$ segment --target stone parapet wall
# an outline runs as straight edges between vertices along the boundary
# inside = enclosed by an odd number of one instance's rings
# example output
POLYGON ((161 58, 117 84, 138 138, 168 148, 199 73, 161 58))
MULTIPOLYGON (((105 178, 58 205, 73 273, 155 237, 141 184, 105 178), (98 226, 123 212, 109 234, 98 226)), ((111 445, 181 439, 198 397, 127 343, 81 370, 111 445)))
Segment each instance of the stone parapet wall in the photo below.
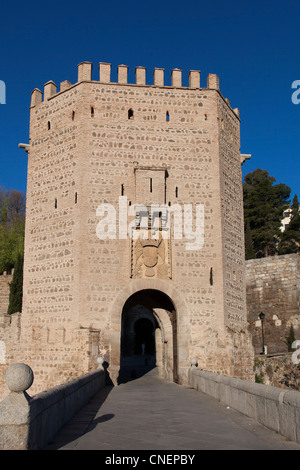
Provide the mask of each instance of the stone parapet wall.
MULTIPOLYGON (((67 423, 77 411, 81 408, 101 389, 105 387, 105 373, 102 368, 95 371, 48 390, 31 398, 25 391, 20 390, 19 392, 12 390, 10 394, 0 404, 0 450, 36 450, 43 449, 50 441, 63 425, 67 423)), ((23 366, 28 367, 23 364, 18 364, 17 367, 23 366)))
POLYGON ((210 372, 199 370, 194 367, 190 370, 190 386, 213 397, 222 403, 229 406, 290 440, 300 443, 300 393, 296 391, 289 391, 278 388, 215 374, 210 372))

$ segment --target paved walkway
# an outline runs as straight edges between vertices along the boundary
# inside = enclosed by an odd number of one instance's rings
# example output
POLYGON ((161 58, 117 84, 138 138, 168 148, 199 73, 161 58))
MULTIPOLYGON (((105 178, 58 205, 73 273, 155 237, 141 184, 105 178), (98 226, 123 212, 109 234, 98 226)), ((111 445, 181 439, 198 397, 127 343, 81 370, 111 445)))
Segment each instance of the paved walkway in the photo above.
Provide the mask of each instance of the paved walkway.
POLYGON ((212 398, 195 390, 190 389, 159 379, 153 371, 137 380, 115 387, 107 387, 96 395, 61 431, 46 450, 104 450, 108 451, 125 450, 236 450, 300 450, 300 445, 291 442, 235 411, 221 404, 212 398))

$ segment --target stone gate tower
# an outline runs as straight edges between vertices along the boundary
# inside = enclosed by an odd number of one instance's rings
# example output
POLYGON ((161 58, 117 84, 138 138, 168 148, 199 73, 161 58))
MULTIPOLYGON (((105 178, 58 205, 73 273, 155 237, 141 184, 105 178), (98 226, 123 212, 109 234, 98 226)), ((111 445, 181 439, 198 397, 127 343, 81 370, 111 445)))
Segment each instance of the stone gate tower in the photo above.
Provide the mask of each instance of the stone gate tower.
POLYGON ((136 372, 142 366, 157 365, 161 376, 182 383, 186 382, 191 359, 196 358, 200 368, 246 379, 252 374, 252 345, 247 331, 245 289, 242 187, 239 114, 220 93, 218 76, 209 74, 206 88, 200 88, 200 71, 190 71, 188 87, 182 86, 182 71, 172 70, 170 84, 164 84, 164 69, 154 69, 153 83, 147 84, 145 67, 136 67, 136 83, 128 84, 128 66, 119 65, 117 83, 111 82, 111 64, 99 63, 100 80, 92 80, 92 63, 84 62, 78 65, 78 83, 62 82, 59 90, 52 80, 45 84, 43 93, 37 89, 32 92, 30 112, 30 139, 28 147, 28 177, 23 309, 19 342, 15 354, 34 369, 37 385, 43 389, 93 369, 100 354, 109 364, 108 370, 115 383, 120 376, 136 372), (170 231, 165 233, 165 212, 150 215, 145 225, 149 237, 136 239, 130 235, 133 220, 140 220, 144 209, 154 204, 172 209, 168 215, 170 231), (175 233, 175 206, 181 214, 182 237, 175 233), (160 225, 155 237, 151 238, 150 226, 155 216, 160 225), (106 238, 102 235, 105 222, 107 226, 106 238))

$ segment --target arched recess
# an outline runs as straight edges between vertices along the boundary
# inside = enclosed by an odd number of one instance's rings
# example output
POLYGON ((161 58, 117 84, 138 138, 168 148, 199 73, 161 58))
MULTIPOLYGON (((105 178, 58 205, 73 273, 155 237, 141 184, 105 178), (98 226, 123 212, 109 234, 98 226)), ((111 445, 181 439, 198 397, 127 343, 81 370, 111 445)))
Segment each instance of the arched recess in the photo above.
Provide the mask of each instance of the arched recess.
POLYGON ((120 291, 112 305, 110 312, 110 330, 106 337, 106 341, 110 342, 110 365, 109 369, 112 380, 116 383, 120 372, 121 354, 122 322, 124 318, 124 311, 128 311, 128 307, 140 304, 151 311, 157 325, 155 329, 157 364, 159 369, 160 375, 176 382, 181 383, 185 382, 189 366, 190 318, 188 308, 179 290, 174 288, 171 282, 157 279, 141 279, 130 282, 127 287, 120 291))

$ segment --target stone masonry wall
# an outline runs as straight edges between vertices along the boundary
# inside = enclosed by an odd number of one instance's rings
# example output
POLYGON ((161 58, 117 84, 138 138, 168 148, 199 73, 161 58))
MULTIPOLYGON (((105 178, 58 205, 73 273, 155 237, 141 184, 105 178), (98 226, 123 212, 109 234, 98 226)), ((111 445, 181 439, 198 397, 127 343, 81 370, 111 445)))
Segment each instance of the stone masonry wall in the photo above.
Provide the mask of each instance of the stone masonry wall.
POLYGON ((276 387, 300 391, 300 365, 293 362, 299 359, 299 353, 295 352, 297 358, 293 359, 294 353, 290 352, 267 356, 267 355, 261 356, 263 355, 256 356, 255 361, 255 373, 257 382, 276 387))
POLYGON ((289 333, 290 327, 292 324, 295 330, 296 339, 300 339, 300 257, 296 254, 286 255, 246 261, 247 308, 248 310, 248 319, 250 330, 252 336, 256 354, 259 354, 262 350, 262 326, 259 317, 260 312, 265 313, 264 328, 264 336, 267 353, 270 354, 287 351, 286 338, 289 333))
POLYGON ((21 327, 21 313, 15 313, 11 315, 0 315, 0 400, 9 392, 5 384, 4 377, 5 371, 10 364, 14 362, 22 362, 22 354, 17 358, 15 354, 20 339, 21 327))
POLYGON ((224 281, 225 313, 225 321, 227 326, 233 329, 240 328, 247 329, 245 313, 246 308, 245 281, 244 240, 243 203, 242 188, 241 184, 242 178, 241 164, 239 152, 240 146, 240 134, 239 123, 228 110, 228 100, 223 101, 219 98, 219 143, 221 156, 220 163, 221 195, 222 221, 223 235, 223 259, 225 276, 224 281))
POLYGON ((6 315, 7 313, 9 302, 9 296, 10 290, 9 285, 12 281, 13 274, 7 274, 5 271, 0 277, 0 315, 6 315))

